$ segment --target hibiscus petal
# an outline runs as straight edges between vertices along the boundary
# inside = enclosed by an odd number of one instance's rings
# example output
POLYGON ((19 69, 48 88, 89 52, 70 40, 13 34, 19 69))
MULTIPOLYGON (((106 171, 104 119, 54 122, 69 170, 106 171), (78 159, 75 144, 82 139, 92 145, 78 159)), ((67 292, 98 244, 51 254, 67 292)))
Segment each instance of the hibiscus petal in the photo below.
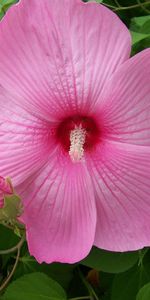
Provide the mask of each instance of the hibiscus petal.
POLYGON ((4 91, 0 95, 0 108, 1 106, 0 115, 0 174, 4 177, 8 176, 12 178, 14 185, 18 184, 23 181, 29 176, 33 173, 45 162, 47 158, 53 150, 51 150, 55 147, 55 143, 52 143, 51 135, 52 131, 51 132, 52 126, 50 124, 33 116, 19 107, 13 104, 10 97, 4 91))
POLYGON ((122 142, 140 145, 150 145, 150 75, 150 49, 146 49, 129 60, 120 67, 107 85, 101 98, 99 105, 97 114, 101 121, 102 126, 104 129, 104 134, 108 139, 122 141, 122 142))
POLYGON ((96 212, 94 195, 90 177, 87 171, 85 164, 78 163, 74 164, 69 160, 57 152, 48 162, 46 166, 20 186, 17 190, 24 200, 25 210, 22 220, 26 224, 27 234, 27 238, 30 254, 34 256, 40 263, 44 261, 48 263, 55 261, 74 263, 82 259, 89 253, 94 241, 96 221, 96 212))
POLYGON ((59 1, 59 6, 57 0, 22 0, 19 5, 15 5, 10 9, 0 25, 0 81, 1 85, 11 92, 15 101, 24 107, 38 115, 48 120, 55 119, 56 116, 60 117, 65 111, 69 114, 74 112, 90 111, 102 89, 105 83, 120 64, 128 58, 130 51, 130 37, 129 32, 125 26, 114 13, 102 5, 94 3, 86 3, 76 0, 69 0, 59 1))
POLYGON ((97 150, 91 158, 89 166, 95 189, 97 201, 97 226, 95 240, 95 245, 101 248, 113 251, 126 251, 135 250, 146 246, 150 246, 150 188, 150 175, 149 171, 150 167, 150 151, 149 147, 139 146, 114 142, 104 142, 97 150))

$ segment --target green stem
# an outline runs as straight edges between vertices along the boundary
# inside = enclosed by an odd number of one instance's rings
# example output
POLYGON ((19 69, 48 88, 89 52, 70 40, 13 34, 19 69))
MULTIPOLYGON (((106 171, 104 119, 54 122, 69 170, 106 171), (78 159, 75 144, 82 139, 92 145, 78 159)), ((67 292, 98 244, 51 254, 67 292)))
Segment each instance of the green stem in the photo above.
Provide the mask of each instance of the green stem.
POLYGON ((121 6, 117 0, 114 0, 116 4, 118 7, 119 9, 121 6))
POLYGON ((11 279, 17 267, 19 261, 20 255, 20 251, 23 244, 25 240, 25 233, 24 233, 21 239, 17 245, 9 249, 1 251, 0 253, 3 254, 7 254, 13 252, 17 250, 17 254, 16 258, 15 263, 11 271, 8 276, 4 281, 0 287, 0 292, 5 288, 11 279))
POLYGON ((14 266, 13 266, 12 270, 9 275, 5 280, 0 287, 0 292, 6 287, 13 275, 17 267, 19 261, 20 253, 20 248, 22 247, 19 247, 17 251, 17 254, 14 266))
POLYGON ((95 300, 99 300, 99 299, 91 285, 90 285, 84 277, 82 273, 78 267, 78 269, 79 275, 84 284, 87 289, 89 293, 91 298, 93 299, 93 295, 94 297, 95 300))
POLYGON ((137 0, 137 2, 145 12, 149 14, 150 12, 149 8, 148 10, 145 6, 144 7, 145 3, 141 3, 141 1, 139 0, 137 0))
POLYGON ((25 240, 25 235, 23 235, 21 239, 17 245, 11 248, 4 250, 0 250, 0 255, 3 255, 11 253, 17 251, 17 249, 21 248, 21 247, 25 240))
POLYGON ((112 5, 108 4, 104 2, 103 1, 103 5, 107 6, 109 8, 116 9, 116 7, 112 5))
POLYGON ((68 299, 71 300, 89 300, 87 299, 92 300, 91 296, 84 296, 82 297, 77 297, 68 299))
POLYGON ((92 293, 95 299, 95 300, 99 300, 99 299, 94 290, 91 286, 90 286, 92 293))
MULTIPOLYGON (((141 3, 136 4, 131 6, 125 7, 119 7, 115 8, 115 10, 114 11, 127 10, 135 8, 141 7, 141 3)), ((146 2, 142 4, 145 8, 146 5, 150 5, 150 1, 146 2)))
POLYGON ((144 257, 148 251, 149 249, 150 248, 146 248, 142 250, 139 250, 139 259, 138 266, 142 266, 143 265, 143 261, 144 257))

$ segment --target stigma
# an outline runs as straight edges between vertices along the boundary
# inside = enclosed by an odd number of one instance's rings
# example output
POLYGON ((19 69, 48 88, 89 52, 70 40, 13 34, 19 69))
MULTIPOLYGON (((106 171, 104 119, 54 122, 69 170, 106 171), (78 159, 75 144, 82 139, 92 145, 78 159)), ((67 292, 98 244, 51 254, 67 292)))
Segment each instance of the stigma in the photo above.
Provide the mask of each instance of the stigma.
POLYGON ((70 157, 73 162, 80 162, 84 155, 84 146, 86 138, 86 130, 83 128, 82 127, 81 123, 79 126, 75 125, 75 127, 74 129, 70 131, 70 146, 69 153, 70 157))

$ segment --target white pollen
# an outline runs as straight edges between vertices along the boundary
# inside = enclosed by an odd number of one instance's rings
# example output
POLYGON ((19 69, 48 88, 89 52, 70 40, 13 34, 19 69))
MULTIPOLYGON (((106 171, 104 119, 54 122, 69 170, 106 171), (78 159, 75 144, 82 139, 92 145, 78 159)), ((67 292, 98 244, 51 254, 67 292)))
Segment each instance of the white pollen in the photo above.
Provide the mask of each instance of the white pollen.
POLYGON ((83 148, 85 141, 86 134, 86 130, 82 128, 82 127, 81 123, 79 126, 75 126, 75 127, 70 133, 70 147, 69 154, 73 162, 79 162, 82 158, 84 154, 84 148, 83 148))

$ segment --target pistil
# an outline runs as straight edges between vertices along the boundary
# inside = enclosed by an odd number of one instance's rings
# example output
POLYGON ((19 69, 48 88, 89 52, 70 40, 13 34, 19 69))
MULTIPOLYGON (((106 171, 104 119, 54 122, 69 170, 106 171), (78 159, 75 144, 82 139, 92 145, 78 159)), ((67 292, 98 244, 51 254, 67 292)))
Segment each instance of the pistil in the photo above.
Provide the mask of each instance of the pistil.
POLYGON ((79 126, 75 125, 75 127, 70 133, 70 146, 69 153, 70 157, 73 162, 80 162, 84 155, 84 145, 86 137, 86 130, 83 128, 82 127, 81 123, 79 126))

